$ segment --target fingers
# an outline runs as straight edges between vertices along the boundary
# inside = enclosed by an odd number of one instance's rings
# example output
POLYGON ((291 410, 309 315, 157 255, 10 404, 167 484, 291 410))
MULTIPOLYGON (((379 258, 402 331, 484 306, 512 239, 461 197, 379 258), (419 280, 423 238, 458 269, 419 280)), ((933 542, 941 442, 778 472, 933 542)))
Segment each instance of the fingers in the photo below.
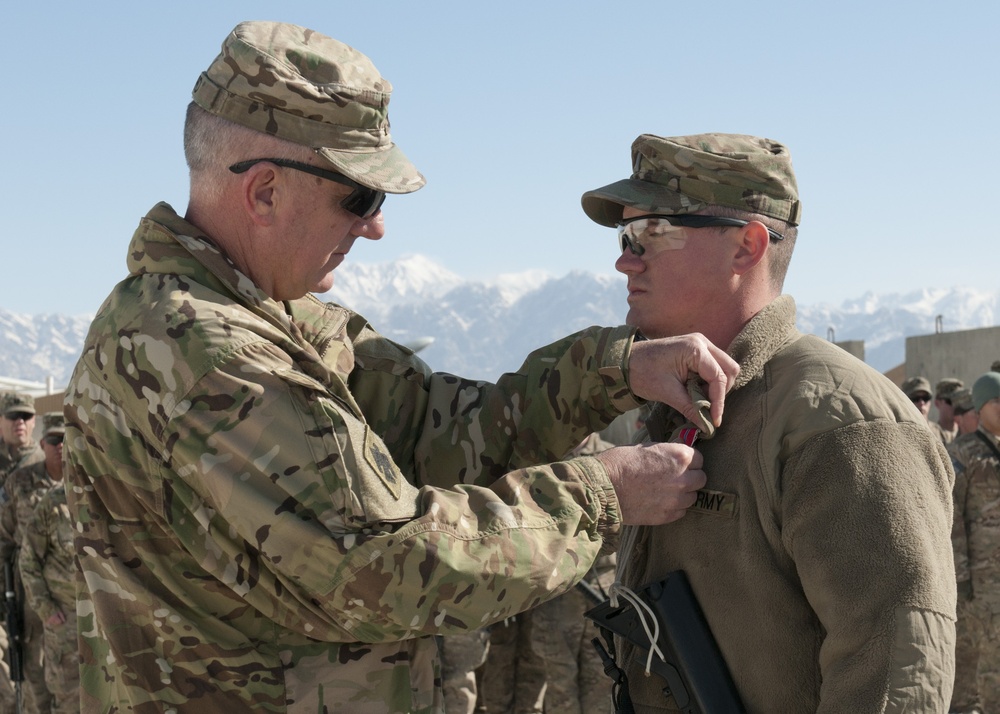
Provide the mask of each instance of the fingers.
POLYGON ((739 372, 739 365, 725 352, 706 339, 705 343, 709 357, 703 352, 696 353, 701 359, 695 370, 708 387, 708 396, 711 403, 711 413, 712 423, 717 427, 721 425, 724 408, 725 396, 732 387, 739 372))
POLYGON ((707 478, 701 467, 704 458, 699 452, 682 444, 649 443, 636 446, 617 447, 598 454, 597 458, 604 464, 618 497, 623 523, 635 525, 652 525, 669 523, 683 516, 686 510, 696 502, 696 492, 705 486, 707 478))
POLYGON ((637 342, 632 345, 629 361, 630 386, 635 394, 645 399, 662 402, 674 407, 693 421, 695 416, 695 408, 684 386, 689 376, 693 373, 706 383, 711 404, 710 415, 713 425, 720 426, 723 417, 725 396, 735 383, 740 366, 723 350, 713 344, 701 334, 694 334, 637 342))

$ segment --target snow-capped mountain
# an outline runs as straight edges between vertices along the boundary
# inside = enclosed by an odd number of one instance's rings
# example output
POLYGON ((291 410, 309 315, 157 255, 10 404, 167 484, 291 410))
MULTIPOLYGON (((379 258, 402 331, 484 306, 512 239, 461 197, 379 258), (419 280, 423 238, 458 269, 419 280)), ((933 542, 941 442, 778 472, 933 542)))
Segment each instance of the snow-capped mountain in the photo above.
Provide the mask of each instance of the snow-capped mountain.
MULTIPOLYGON (((485 281, 466 280, 420 255, 385 264, 346 264, 337 269, 335 288, 321 298, 349 306, 365 316, 377 330, 396 341, 412 344, 434 339, 420 354, 435 369, 474 378, 494 379, 503 372, 515 369, 532 349, 587 326, 621 324, 626 312, 624 277, 573 272, 559 278, 536 270, 485 281)), ((837 340, 865 340, 866 361, 881 372, 904 362, 905 337, 936 332, 938 317, 945 332, 1000 324, 1000 293, 959 288, 954 289, 927 289, 907 294, 867 294, 839 305, 799 305, 798 325, 802 331, 837 340)), ((22 315, 0 310, 0 376, 40 382, 51 376, 58 388, 66 383, 80 351, 92 315, 22 315)))

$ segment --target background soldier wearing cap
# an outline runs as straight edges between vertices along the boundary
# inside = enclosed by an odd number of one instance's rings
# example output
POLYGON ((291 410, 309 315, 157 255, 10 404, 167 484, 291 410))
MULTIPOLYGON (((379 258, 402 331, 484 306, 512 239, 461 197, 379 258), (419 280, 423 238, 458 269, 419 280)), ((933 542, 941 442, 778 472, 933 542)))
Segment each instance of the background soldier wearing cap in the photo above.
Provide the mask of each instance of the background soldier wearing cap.
POLYGON ((27 606, 19 568, 24 525, 32 516, 35 507, 43 495, 62 479, 63 468, 62 451, 64 420, 61 411, 43 414, 43 434, 40 447, 44 455, 44 460, 18 469, 10 474, 4 487, 7 498, 0 507, 0 557, 12 563, 19 595, 18 600, 23 612, 23 632, 25 712, 49 713, 52 705, 51 695, 46 684, 45 664, 47 660, 43 651, 43 625, 37 613, 27 606))
POLYGON ((3 416, 0 422, 0 488, 5 483, 8 475, 16 469, 44 460, 44 455, 32 435, 35 423, 35 411, 33 397, 10 392, 0 394, 0 406, 3 416))
POLYGON ((979 426, 975 432, 958 438, 954 449, 956 477, 953 541, 960 602, 958 613, 972 622, 966 630, 971 632, 978 652, 971 655, 960 645, 957 653, 960 657, 956 680, 956 696, 952 707, 954 711, 970 711, 979 704, 985 712, 1000 711, 1000 504, 1000 373, 988 372, 977 379, 972 388, 973 404, 979 416, 979 426), (977 665, 975 687, 969 683, 968 667, 977 665))
POLYGON ((926 420, 929 416, 930 408, 933 400, 931 384, 925 377, 920 376, 907 379, 901 384, 901 389, 919 411, 926 420))
POLYGON ((958 434, 958 428, 955 422, 952 398, 955 391, 962 388, 964 384, 962 380, 954 378, 946 378, 939 381, 935 386, 934 405, 938 413, 938 418, 936 424, 936 430, 946 445, 952 442, 958 434))
POLYGON ((957 428, 956 442, 960 436, 974 432, 978 427, 978 414, 973 404, 971 388, 967 387, 963 387, 956 391, 952 397, 953 409, 953 415, 957 428))
MULTIPOLYGON (((9 499, 6 486, 9 475, 20 468, 44 462, 45 454, 33 438, 35 422, 35 411, 33 397, 12 392, 5 392, 0 397, 0 407, 3 415, 0 422, 0 512, 9 499)), ((0 671, 0 711, 5 713, 15 711, 15 690, 9 675, 9 644, 5 625, 0 624, 0 647, 3 653, 4 661, 0 671)), ((13 543, 4 544, 0 533, 0 554, 4 558, 3 562, 9 562, 13 553, 13 543)))
POLYGON ((956 631, 956 675, 950 711, 958 713, 970 713, 978 711, 982 701, 978 692, 977 673, 979 656, 976 638, 978 625, 973 611, 972 594, 964 520, 965 502, 967 490, 964 468, 981 442, 973 435, 978 427, 978 414, 974 406, 971 387, 961 387, 951 395, 954 419, 958 429, 958 435, 947 447, 956 476, 955 486, 953 540, 958 591, 956 631))
MULTIPOLYGON (((727 398, 725 424, 714 432, 708 424, 692 424, 664 404, 654 406, 645 424, 650 439, 664 442, 699 429, 708 483, 683 519, 664 526, 639 528, 631 551, 624 536, 617 563, 623 584, 635 589, 684 569, 748 712, 834 712, 945 711, 952 691, 955 588, 950 539, 952 474, 944 448, 896 387, 865 364, 822 339, 796 331, 794 299, 780 292, 797 233, 801 209, 788 149, 777 141, 744 135, 706 134, 676 137, 640 136, 632 145, 633 176, 583 195, 583 209, 597 223, 618 229, 622 252, 615 267, 628 277, 628 322, 652 338, 698 330, 742 364, 736 385, 727 398)), ((644 675, 646 655, 627 645, 622 658, 636 712, 675 708, 665 698, 662 678, 644 675)))
POLYGON ((695 371, 710 383, 713 421, 721 421, 723 395, 738 371, 733 360, 699 336, 633 343, 634 328, 591 328, 543 347, 495 385, 434 373, 409 350, 381 337, 360 315, 307 294, 330 289, 334 272, 357 238, 382 238, 384 193, 412 193, 425 181, 390 139, 387 111, 391 86, 363 54, 319 33, 278 22, 239 24, 195 87, 184 132, 192 192, 184 218, 160 203, 141 221, 128 249, 129 276, 116 286, 95 319, 66 393, 67 494, 77 530, 82 711, 440 712, 442 705, 435 635, 468 633, 572 587, 625 523, 664 522, 681 516, 705 478, 697 451, 675 445, 619 447, 595 456, 557 461, 569 448, 645 398, 673 401, 695 416, 684 382, 695 371))
MULTIPOLYGON (((41 496, 32 512, 21 524, 22 536, 19 566, 26 596, 26 608, 40 620, 43 630, 42 643, 45 683, 52 696, 51 711, 55 714, 73 714, 80 711, 79 690, 79 671, 76 630, 76 573, 72 523, 66 501, 66 493, 61 466, 48 472, 56 483, 41 496)), ((41 439, 48 457, 51 448, 61 453, 64 430, 62 414, 52 415, 41 439)))

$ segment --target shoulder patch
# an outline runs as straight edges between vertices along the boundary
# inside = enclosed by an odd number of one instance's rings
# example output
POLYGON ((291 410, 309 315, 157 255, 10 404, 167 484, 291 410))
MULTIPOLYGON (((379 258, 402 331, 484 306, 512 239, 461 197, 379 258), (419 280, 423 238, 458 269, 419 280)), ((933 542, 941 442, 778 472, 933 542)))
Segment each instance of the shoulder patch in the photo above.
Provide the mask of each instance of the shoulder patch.
POLYGON ((374 435, 371 429, 366 424, 365 429, 365 442, 364 449, 365 459, 370 467, 375 471, 381 480, 391 493, 395 500, 399 500, 401 493, 401 487, 403 476, 390 456, 386 451, 383 442, 374 435))

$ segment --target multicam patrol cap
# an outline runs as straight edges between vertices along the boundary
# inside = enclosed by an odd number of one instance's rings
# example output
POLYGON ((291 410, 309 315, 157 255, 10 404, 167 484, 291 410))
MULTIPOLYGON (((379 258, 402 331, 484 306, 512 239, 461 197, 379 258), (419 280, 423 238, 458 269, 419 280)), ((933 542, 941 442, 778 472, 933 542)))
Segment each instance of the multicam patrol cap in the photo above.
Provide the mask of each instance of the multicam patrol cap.
POLYGON ((47 437, 54 434, 65 435, 65 425, 64 414, 61 412, 47 412, 42 416, 43 424, 43 438, 47 437))
POLYGON ((933 394, 930 381, 923 377, 914 377, 905 380, 901 386, 902 390, 907 397, 911 399, 920 392, 925 392, 929 399, 933 394))
POLYGON ((950 399, 955 391, 963 387, 965 383, 961 380, 956 378, 946 378, 937 382, 934 395, 936 399, 950 399))
POLYGON ((689 136, 663 137, 647 134, 639 136, 632 144, 632 177, 583 193, 582 206, 589 218, 602 225, 613 227, 621 220, 624 206, 666 215, 695 213, 711 205, 731 207, 779 219, 795 226, 799 224, 801 208, 789 151, 784 145, 769 139, 744 135, 710 133, 689 136))
POLYGON ((21 394, 13 392, 5 392, 0 397, 0 404, 2 404, 3 415, 8 417, 14 414, 21 413, 25 413, 35 415, 34 399, 31 395, 21 394))
POLYGON ((953 392, 950 397, 952 401, 954 415, 959 416, 963 414, 974 410, 974 405, 972 397, 972 390, 968 387, 961 387, 953 392))
POLYGON ((255 21, 240 23, 223 42, 221 53, 198 79, 193 91, 194 102, 210 113, 252 129, 310 147, 339 172, 368 187, 388 193, 410 193, 425 185, 425 179, 391 140, 387 110, 392 87, 364 54, 338 41, 303 27, 284 23, 255 21))

